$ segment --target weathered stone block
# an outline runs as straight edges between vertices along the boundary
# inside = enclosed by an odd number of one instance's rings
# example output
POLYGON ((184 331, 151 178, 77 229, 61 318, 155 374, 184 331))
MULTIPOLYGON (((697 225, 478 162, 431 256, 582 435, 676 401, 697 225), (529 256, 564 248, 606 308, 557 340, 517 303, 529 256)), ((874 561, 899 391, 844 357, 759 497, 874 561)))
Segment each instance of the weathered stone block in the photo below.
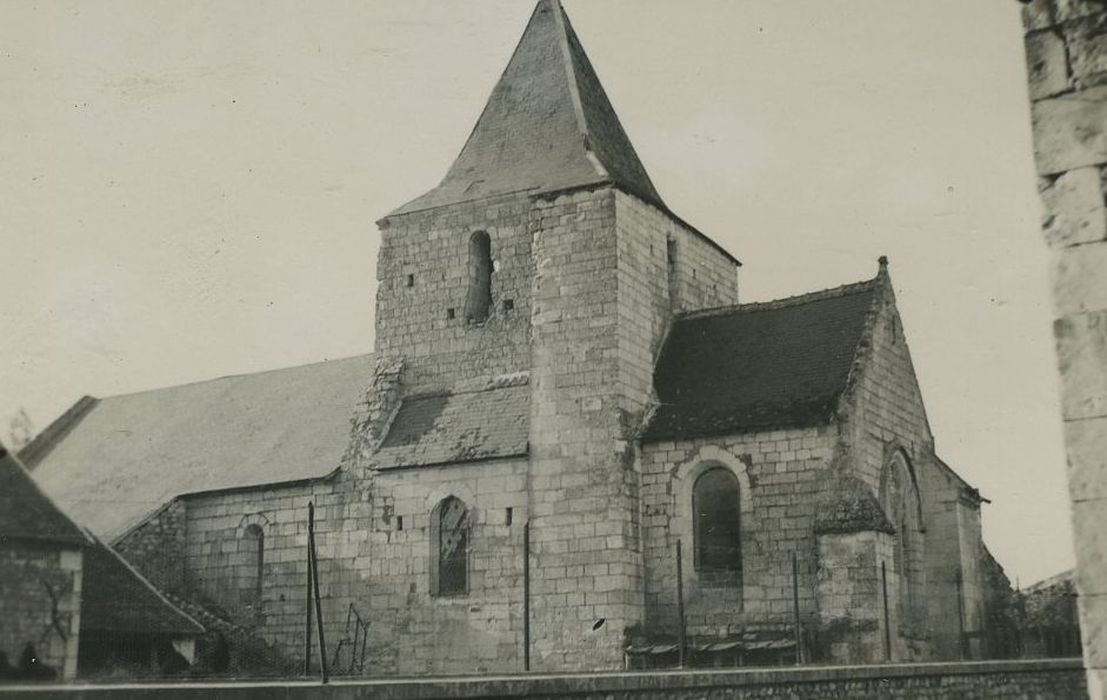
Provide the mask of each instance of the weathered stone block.
POLYGON ((1053 272, 1055 313, 1059 317, 1107 309, 1107 241, 1085 245, 1065 248, 1056 254, 1053 272))
POLYGON ((1025 42, 1030 98, 1034 100, 1052 96, 1069 89, 1069 71, 1064 40, 1052 31, 1047 30, 1028 35, 1025 42))
POLYGON ((1055 13, 1053 5, 1053 0, 1032 0, 1023 5, 1022 12, 1022 19, 1024 28, 1028 31, 1038 30, 1050 27, 1055 24, 1055 13))
POLYGON ((1042 227, 1047 241, 1051 246, 1060 247, 1103 240, 1107 237, 1107 210, 1104 205, 1104 199, 1099 168, 1090 167, 1073 170, 1062 175, 1053 183, 1042 190, 1041 195, 1044 209, 1042 227))
MULTIPOLYGON (((1081 598, 1089 596, 1107 596, 1107 499, 1095 499, 1075 501, 1073 505, 1073 521, 1077 562, 1076 585, 1081 598)), ((1107 616, 1102 624, 1107 625, 1107 616)), ((1102 630, 1107 634, 1107 626, 1102 630)))
POLYGON ((1053 16, 1058 24, 1105 13, 1105 5, 1099 0, 1053 0, 1054 7, 1053 16))
POLYGON ((1065 36, 1068 47, 1068 62, 1071 67, 1072 77, 1077 83, 1086 87, 1103 83, 1107 77, 1107 34, 1104 29, 1107 25, 1107 14, 1102 13, 1107 6, 1098 4, 1100 14, 1087 17, 1064 26, 1065 36))
POLYGON ((1065 422, 1065 437, 1068 460, 1068 480, 1070 493, 1073 500, 1096 499, 1107 498, 1107 417, 1079 420, 1065 422))
POLYGON ((1032 119, 1037 166, 1040 174, 1054 174, 1074 169, 1107 162, 1107 137, 1104 133, 1107 122, 1107 88, 1098 87, 1083 91, 1077 95, 1069 95, 1037 101, 1032 108, 1032 119))
MULTIPOLYGON (((1080 625, 1086 663, 1090 668, 1107 669, 1107 594, 1100 594, 1088 595, 1081 592, 1080 603, 1080 625)), ((1103 697, 1094 695, 1090 697, 1103 697)))

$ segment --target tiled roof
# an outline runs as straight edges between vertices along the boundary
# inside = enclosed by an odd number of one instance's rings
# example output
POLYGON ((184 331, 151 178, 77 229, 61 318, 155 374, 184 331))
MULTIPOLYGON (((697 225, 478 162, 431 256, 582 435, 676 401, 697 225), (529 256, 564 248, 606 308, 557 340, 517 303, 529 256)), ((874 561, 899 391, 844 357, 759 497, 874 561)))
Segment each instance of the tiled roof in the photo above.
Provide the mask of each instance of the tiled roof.
POLYGON ((392 213, 399 214, 520 191, 548 192, 595 184, 613 184, 649 202, 665 208, 619 121, 558 0, 540 0, 514 53, 469 138, 442 182, 434 189, 392 213))
POLYGON ((675 320, 656 367, 654 381, 660 405, 643 435, 649 441, 825 423, 829 420, 847 383, 882 276, 873 280, 774 302, 748 304, 687 314, 675 320))
POLYGON ((97 540, 93 546, 86 548, 83 559, 80 626, 82 630, 183 635, 192 636, 202 634, 205 630, 198 622, 175 606, 113 550, 97 540))
POLYGON ((55 445, 39 445, 34 453, 38 463, 28 462, 37 484, 74 518, 110 543, 174 497, 194 492, 247 487, 324 477, 336 470, 349 441, 353 411, 372 380, 372 356, 366 355, 287 369, 238 376, 99 400, 55 445))
POLYGON ((26 539, 76 545, 87 545, 89 541, 84 532, 44 494, 16 457, 0 444, 0 539, 26 539))
POLYGON ((462 462, 525 455, 528 450, 530 391, 525 382, 473 392, 409 397, 403 401, 375 458, 376 463, 382 468, 403 467, 462 462))

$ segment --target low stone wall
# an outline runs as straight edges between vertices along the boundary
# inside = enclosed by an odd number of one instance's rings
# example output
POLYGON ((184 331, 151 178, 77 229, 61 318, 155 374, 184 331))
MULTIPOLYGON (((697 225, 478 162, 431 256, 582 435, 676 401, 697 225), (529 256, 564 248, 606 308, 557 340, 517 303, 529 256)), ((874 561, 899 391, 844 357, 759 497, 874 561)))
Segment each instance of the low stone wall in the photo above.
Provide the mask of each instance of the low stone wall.
POLYGON ((0 687, 0 698, 15 696, 36 698, 61 697, 76 700, 105 700, 109 698, 180 698, 189 700, 212 697, 230 700, 352 700, 356 698, 390 698, 400 700, 428 700, 434 698, 571 698, 615 700, 626 698, 657 699, 677 697, 715 698, 824 698, 828 699, 903 698, 921 699, 954 698, 1060 699, 1088 697, 1080 659, 1047 660, 732 670, 636 673, 510 676, 386 681, 335 681, 326 686, 306 682, 151 685, 0 687))

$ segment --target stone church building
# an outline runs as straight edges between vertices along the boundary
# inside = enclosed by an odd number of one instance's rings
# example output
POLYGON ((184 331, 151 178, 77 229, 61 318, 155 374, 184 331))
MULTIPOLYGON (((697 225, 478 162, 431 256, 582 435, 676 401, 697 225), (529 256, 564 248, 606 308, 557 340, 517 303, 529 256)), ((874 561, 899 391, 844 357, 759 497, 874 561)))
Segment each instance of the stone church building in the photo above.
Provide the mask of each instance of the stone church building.
POLYGON ((304 646, 307 503, 314 501, 328 654, 334 653, 351 606, 369 624, 367 674, 521 671, 527 642, 532 670, 614 669, 671 653, 683 621, 690 662, 712 664, 796 655, 811 661, 946 659, 975 654, 983 618, 981 496, 937 456, 884 258, 870 280, 767 303, 739 303, 737 258, 667 208, 626 135, 559 2, 541 0, 466 144, 440 184, 381 219, 374 354, 109 398, 83 398, 20 454, 46 492, 162 587, 182 598, 217 606, 295 659, 304 646))

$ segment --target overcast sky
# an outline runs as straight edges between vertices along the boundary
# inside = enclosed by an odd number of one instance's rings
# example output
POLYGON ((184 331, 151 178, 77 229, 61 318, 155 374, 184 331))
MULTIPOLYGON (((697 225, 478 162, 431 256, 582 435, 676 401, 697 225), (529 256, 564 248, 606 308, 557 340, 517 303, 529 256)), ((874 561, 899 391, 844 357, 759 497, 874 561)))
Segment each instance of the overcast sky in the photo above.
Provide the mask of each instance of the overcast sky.
MULTIPOLYGON (((82 394, 103 396, 368 352, 372 348, 377 218, 436 184, 463 143, 533 10, 531 0, 408 0, 308 3, 147 0, 38 3, 0 0, 0 236, 5 270, 0 278, 0 430, 22 406, 40 430, 82 394)), ((1040 234, 1017 1, 1011 0, 682 0, 565 0, 566 9, 651 177, 670 207, 740 257, 742 301, 764 300, 868 278, 886 253, 940 454, 994 502, 984 507, 985 537, 1003 566, 1024 585, 1072 565, 1048 289, 1047 253, 1040 234)))

